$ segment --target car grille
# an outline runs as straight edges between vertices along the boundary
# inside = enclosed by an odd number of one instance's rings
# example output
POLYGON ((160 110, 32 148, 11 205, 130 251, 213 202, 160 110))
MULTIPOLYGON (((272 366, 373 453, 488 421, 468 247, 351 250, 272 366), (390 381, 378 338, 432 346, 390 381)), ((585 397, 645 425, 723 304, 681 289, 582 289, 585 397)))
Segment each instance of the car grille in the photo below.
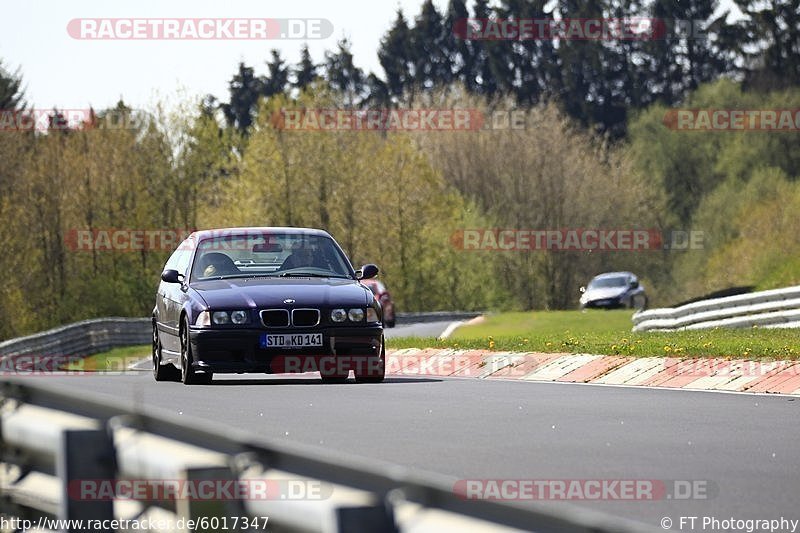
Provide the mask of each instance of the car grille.
POLYGON ((304 308, 294 309, 290 311, 285 309, 269 309, 260 311, 261 320, 264 326, 270 328, 303 327, 310 327, 317 326, 320 322, 320 312, 318 309, 304 308))
POLYGON ((312 327, 318 325, 320 321, 320 311, 317 309, 294 309, 292 312, 292 324, 296 327, 312 327))
POLYGON ((262 310, 260 314, 262 322, 264 326, 276 328, 289 326, 289 314, 288 310, 282 309, 270 309, 266 310, 262 310))

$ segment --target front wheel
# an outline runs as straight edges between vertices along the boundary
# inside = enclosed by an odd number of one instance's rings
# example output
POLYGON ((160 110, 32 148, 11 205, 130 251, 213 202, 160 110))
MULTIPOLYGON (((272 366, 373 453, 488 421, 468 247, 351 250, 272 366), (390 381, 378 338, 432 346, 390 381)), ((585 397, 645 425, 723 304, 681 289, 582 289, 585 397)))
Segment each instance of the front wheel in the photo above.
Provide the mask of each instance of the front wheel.
POLYGON ((155 381, 159 382, 164 381, 178 381, 180 377, 176 369, 172 364, 162 365, 161 360, 161 344, 156 323, 154 321, 153 325, 152 348, 152 356, 153 374, 155 381))
POLYGON ((210 384, 213 378, 212 373, 198 373, 192 365, 193 359, 190 340, 189 339, 189 326, 187 320, 182 326, 180 335, 181 341, 181 380, 185 385, 202 384, 210 384))

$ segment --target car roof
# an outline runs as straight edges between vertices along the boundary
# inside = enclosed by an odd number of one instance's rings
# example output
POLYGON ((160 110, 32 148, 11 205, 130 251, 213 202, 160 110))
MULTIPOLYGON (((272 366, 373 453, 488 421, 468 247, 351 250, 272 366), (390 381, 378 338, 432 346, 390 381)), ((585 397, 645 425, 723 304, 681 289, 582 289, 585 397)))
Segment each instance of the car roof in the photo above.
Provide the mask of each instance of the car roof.
POLYGON ((626 271, 621 271, 619 272, 613 272, 603 273, 595 276, 594 279, 607 278, 616 277, 631 276, 636 277, 633 273, 626 271))
POLYGON ((293 227, 231 227, 229 228, 222 228, 202 230, 193 232, 189 237, 198 240, 203 240, 209 238, 218 236, 247 234, 270 233, 282 233, 286 234, 331 237, 329 233, 321 229, 293 227))

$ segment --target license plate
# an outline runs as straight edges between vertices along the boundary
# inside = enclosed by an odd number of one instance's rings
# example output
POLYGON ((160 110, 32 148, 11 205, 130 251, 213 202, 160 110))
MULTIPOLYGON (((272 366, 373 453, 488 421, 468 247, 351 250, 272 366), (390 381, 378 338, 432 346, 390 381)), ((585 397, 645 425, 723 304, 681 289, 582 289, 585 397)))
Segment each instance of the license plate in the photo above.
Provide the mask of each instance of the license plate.
POLYGON ((261 338, 261 348, 292 348, 321 347, 323 344, 322 333, 315 333, 313 334, 282 334, 272 335, 264 334, 261 338))

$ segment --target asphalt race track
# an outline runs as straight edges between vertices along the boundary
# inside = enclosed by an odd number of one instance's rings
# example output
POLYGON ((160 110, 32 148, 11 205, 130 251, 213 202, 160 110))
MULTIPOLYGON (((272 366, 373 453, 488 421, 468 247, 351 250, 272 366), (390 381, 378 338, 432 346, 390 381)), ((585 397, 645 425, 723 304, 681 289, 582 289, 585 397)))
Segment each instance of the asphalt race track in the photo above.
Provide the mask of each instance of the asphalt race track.
POLYGON ((436 337, 442 334, 452 321, 437 321, 435 322, 404 324, 400 323, 393 328, 384 328, 384 334, 386 338, 409 337, 436 337))
MULTIPOLYGON (((800 402, 788 397, 585 385, 448 378, 390 377, 382 384, 323 385, 317 378, 250 375, 216 377, 213 385, 187 387, 179 383, 156 383, 148 370, 115 374, 72 376, 55 375, 23 378, 88 397, 111 398, 154 413, 164 412, 218 423, 221 431, 232 426, 264 437, 305 444, 446 475, 454 481, 461 479, 702 480, 710 497, 705 499, 642 501, 571 501, 572 505, 583 505, 658 527, 662 517, 670 516, 676 529, 679 516, 755 519, 800 518, 800 455, 797 451, 800 440, 800 402)), ((557 509, 563 502, 549 503, 557 509)))

